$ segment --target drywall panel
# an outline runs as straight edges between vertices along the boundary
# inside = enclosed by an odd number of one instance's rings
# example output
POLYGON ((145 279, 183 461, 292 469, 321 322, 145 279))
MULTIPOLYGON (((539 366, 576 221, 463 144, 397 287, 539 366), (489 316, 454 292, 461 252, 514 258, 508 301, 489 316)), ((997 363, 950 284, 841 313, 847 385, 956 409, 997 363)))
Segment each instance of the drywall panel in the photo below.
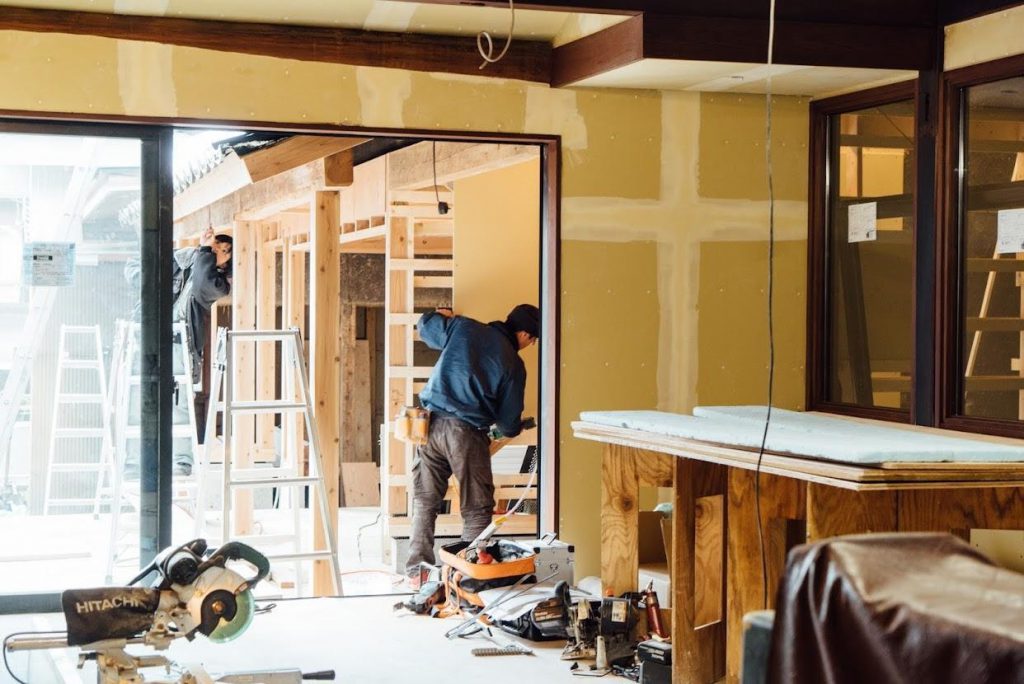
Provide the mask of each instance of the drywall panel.
POLYGON ((576 544, 577 578, 600 571, 601 445, 573 438, 569 425, 584 409, 636 409, 656 406, 659 332, 658 247, 653 241, 623 243, 567 240, 562 243, 562 281, 561 442, 561 538, 576 544))
MULTIPOLYGON (((768 198, 766 166, 766 116, 764 96, 715 93, 702 93, 701 98, 699 195, 705 198, 763 200, 768 198)), ((772 139, 773 183, 776 200, 807 200, 808 134, 808 107, 806 98, 788 97, 772 97, 772 139)))
POLYGON ((1024 32, 1024 5, 1011 8, 945 27, 944 69, 949 70, 1024 53, 1024 43, 1020 40, 1024 32))
MULTIPOLYGON (((767 242, 704 242, 700 250, 700 271, 697 399, 700 405, 763 404, 767 402, 768 333, 767 318, 767 242)), ((773 406, 802 410, 804 401, 806 253, 807 246, 805 241, 786 241, 775 244, 775 295, 774 299, 775 383, 773 406)))
POLYGON ((636 199, 658 199, 660 187, 661 119, 660 94, 655 91, 608 91, 594 92, 576 91, 576 109, 586 123, 587 146, 566 156, 563 162, 566 172, 564 180, 565 196, 597 196, 636 199), (613 169, 629 169, 629 173, 619 173, 613 169))
MULTIPOLYGON (((521 303, 539 304, 540 226, 540 167, 538 159, 456 181, 454 185, 454 210, 455 216, 453 305, 456 312, 484 322, 504 319, 513 307, 521 303)), ((537 417, 538 347, 532 346, 520 352, 527 369, 527 383, 524 416, 537 417)))

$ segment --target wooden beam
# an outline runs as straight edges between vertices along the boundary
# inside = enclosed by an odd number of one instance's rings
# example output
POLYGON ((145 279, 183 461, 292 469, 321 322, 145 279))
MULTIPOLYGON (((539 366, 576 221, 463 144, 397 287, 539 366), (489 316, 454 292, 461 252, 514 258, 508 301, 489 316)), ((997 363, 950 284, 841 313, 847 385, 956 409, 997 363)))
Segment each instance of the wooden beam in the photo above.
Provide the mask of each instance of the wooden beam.
MULTIPOLYGON (((764 63, 767 52, 768 23, 766 19, 644 14, 554 49, 551 86, 562 87, 644 59, 749 63, 764 63)), ((813 22, 809 21, 780 20, 776 22, 773 63, 783 65, 820 66, 917 70, 927 67, 934 34, 928 27, 813 22)))
MULTIPOLYGON (((336 512, 339 502, 340 464, 340 408, 339 404, 340 374, 338 329, 340 305, 340 261, 337 238, 340 227, 340 200, 338 192, 316 192, 312 209, 310 268, 310 336, 311 344, 309 365, 311 394, 315 400, 314 412, 319 440, 329 510, 336 512)), ((314 565, 314 595, 325 595, 332 591, 334 583, 329 563, 317 560, 314 565)), ((315 509, 314 544, 317 549, 327 549, 319 507, 315 509)), ((325 523, 337 540, 336 515, 325 523)))
POLYGON ((325 187, 324 166, 322 160, 317 160, 244 187, 188 215, 175 215, 175 238, 180 239, 199 234, 209 226, 217 227, 229 225, 236 220, 265 220, 279 213, 309 202, 310 191, 315 188, 325 187))
MULTIPOLYGON (((436 183, 442 185, 466 177, 487 171, 505 167, 533 159, 539 159, 539 149, 536 145, 477 143, 436 142, 436 183)), ((392 190, 412 190, 434 185, 434 151, 431 142, 424 142, 396 151, 388 156, 388 187, 392 190)))
POLYGON ((252 182, 257 182, 313 161, 330 157, 340 152, 347 151, 368 140, 364 138, 354 138, 326 136, 296 135, 270 146, 248 154, 241 158, 247 169, 252 182))
POLYGON ((175 195, 173 203, 175 217, 183 217, 198 211, 216 201, 248 185, 252 182, 247 168, 239 156, 232 151, 228 153, 220 163, 206 174, 175 195))
POLYGON ((361 66, 372 66, 417 71, 468 74, 546 83, 549 78, 551 47, 546 41, 515 40, 503 59, 482 72, 475 37, 447 36, 318 27, 115 14, 6 7, 0 15, 0 30, 100 36, 122 40, 142 41, 280 58, 361 66))
POLYGON ((325 188, 335 189, 350 186, 354 181, 353 152, 350 148, 323 158, 325 188))

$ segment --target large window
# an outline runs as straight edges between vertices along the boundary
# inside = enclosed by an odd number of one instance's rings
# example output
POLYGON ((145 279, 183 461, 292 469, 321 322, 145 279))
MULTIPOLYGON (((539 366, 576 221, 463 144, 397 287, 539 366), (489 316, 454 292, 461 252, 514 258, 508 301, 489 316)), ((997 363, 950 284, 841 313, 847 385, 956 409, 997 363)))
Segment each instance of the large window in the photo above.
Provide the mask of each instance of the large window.
POLYGON ((913 84, 902 85, 819 102, 813 105, 814 150, 811 243, 811 360, 808 407, 892 417, 907 415, 910 406, 913 358, 913 305, 915 128, 913 84))
POLYGON ((943 391, 944 423, 956 427, 1012 434, 1024 432, 1024 280, 1024 75, 1024 62, 1019 58, 959 70, 948 75, 947 106, 950 175, 948 179, 947 226, 945 262, 946 323, 943 391))

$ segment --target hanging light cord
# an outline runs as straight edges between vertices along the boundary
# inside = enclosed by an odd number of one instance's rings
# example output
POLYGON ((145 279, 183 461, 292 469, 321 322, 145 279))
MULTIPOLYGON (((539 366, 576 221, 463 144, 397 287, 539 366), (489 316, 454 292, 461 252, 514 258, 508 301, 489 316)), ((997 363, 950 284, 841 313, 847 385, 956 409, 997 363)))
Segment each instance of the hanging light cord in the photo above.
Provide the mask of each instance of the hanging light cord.
POLYGON ((498 55, 494 57, 494 42, 490 33, 486 31, 482 31, 477 34, 477 47, 480 54, 484 61, 480 65, 479 69, 483 69, 489 64, 497 63, 504 57, 510 47, 515 26, 515 15, 514 0, 509 0, 510 18, 510 23, 504 47, 498 55))
POLYGON ((768 609, 768 567, 761 506, 761 468, 770 424, 773 398, 775 357, 773 316, 774 256, 774 197, 771 140, 772 130, 772 102, 771 71, 773 51, 775 16, 775 0, 770 0, 767 66, 768 72, 766 84, 766 115, 765 134, 766 174, 769 208, 769 230, 767 302, 768 344, 769 357, 768 372, 767 407, 764 427, 755 470, 755 505, 762 570, 762 601, 764 609, 768 609))

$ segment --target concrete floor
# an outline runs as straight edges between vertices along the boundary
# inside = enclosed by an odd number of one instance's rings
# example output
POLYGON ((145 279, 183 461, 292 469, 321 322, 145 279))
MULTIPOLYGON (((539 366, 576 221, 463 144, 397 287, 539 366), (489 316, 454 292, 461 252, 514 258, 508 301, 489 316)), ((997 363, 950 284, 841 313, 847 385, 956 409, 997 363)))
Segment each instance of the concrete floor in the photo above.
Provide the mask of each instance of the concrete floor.
MULTIPOLYGON (((535 650, 535 655, 484 657, 472 655, 471 649, 494 645, 480 635, 464 639, 446 640, 444 633, 459 622, 455 619, 439 620, 391 610, 395 597, 370 597, 279 601, 271 614, 257 615, 248 630, 231 643, 213 644, 203 638, 175 643, 166 654, 178 662, 201 662, 209 671, 222 673, 250 669, 299 669, 307 672, 334 668, 337 681, 353 684, 450 684, 454 682, 476 682, 488 684, 513 684, 581 681, 569 671, 570 663, 559 659, 563 643, 559 641, 543 643, 520 642, 535 650)), ((76 658, 74 650, 33 653, 31 684, 92 684, 94 675, 74 670, 76 658), (46 661, 53 657, 69 678, 61 678, 46 661)), ((16 630, 64 627, 61 615, 0 617, 0 635, 16 630)), ((23 679, 27 653, 12 654, 12 665, 23 679)), ((0 671, 1 684, 14 684, 5 671, 0 671)), ((602 681, 629 681, 608 675, 602 681)), ((158 671, 149 674, 152 678, 162 673, 158 671)))
MULTIPOLYGON (((104 514, 95 519, 90 514, 39 516, 0 516, 0 575, 4 593, 54 592, 73 587, 99 586, 105 584, 109 542, 109 515, 104 514)), ((376 508, 339 508, 338 526, 340 566, 344 593, 348 595, 383 594, 394 592, 401 578, 393 574, 384 559, 381 523, 376 508)), ((114 570, 114 584, 126 583, 138 570, 138 516, 134 513, 124 513, 120 528, 117 561, 114 570)), ((308 575, 310 563, 273 568, 276 582, 260 589, 264 595, 296 596, 294 585, 297 571, 308 575)), ((264 509, 256 512, 257 532, 273 535, 290 532, 292 520, 289 511, 264 509)), ((173 528, 176 543, 183 543, 194 537, 193 518, 175 506, 173 528)), ((212 512, 205 519, 206 538, 213 540, 220 537, 220 512, 212 512)), ((280 544, 255 542, 251 545, 264 553, 273 553, 280 544)), ((304 528, 308 536, 310 511, 303 510, 304 528)))

